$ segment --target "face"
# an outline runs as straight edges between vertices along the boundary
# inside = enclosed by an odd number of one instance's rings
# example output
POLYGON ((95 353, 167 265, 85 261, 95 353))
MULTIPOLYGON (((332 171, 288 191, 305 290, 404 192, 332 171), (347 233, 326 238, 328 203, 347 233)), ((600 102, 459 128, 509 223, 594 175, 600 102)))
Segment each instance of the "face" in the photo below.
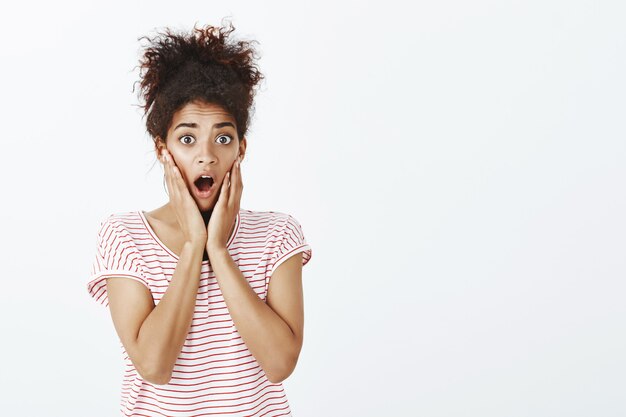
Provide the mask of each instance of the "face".
MULTIPOLYGON (((201 211, 205 211, 214 207, 218 197, 221 185, 226 174, 231 168, 239 155, 243 158, 246 146, 246 139, 238 140, 235 119, 221 107, 217 105, 200 101, 196 101, 187 104, 181 109, 174 113, 171 124, 168 130, 165 146, 172 156, 184 179, 191 194, 201 211), (202 173, 208 173, 212 176, 214 181, 208 195, 201 194, 194 184, 194 180, 202 173)), ((157 141, 157 157, 164 143, 157 141)))

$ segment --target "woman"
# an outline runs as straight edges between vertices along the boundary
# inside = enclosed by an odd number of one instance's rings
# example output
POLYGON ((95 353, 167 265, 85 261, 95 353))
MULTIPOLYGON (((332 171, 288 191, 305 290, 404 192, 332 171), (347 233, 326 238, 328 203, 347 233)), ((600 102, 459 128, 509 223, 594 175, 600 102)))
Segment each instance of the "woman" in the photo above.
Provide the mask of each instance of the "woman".
POLYGON ((149 40, 141 61, 141 88, 148 132, 154 140, 156 155, 164 166, 169 202, 149 213, 142 210, 112 214, 101 222, 98 234, 96 256, 87 288, 92 297, 109 308, 122 347, 126 366, 122 388, 121 410, 123 415, 162 416, 228 415, 233 416, 289 416, 291 411, 281 382, 295 369, 303 341, 302 267, 310 260, 312 252, 305 239, 299 222, 287 213, 239 209, 243 185, 240 162, 245 158, 249 120, 254 88, 263 77, 254 64, 252 42, 227 40, 234 27, 194 27, 190 34, 176 34, 168 29, 149 40))

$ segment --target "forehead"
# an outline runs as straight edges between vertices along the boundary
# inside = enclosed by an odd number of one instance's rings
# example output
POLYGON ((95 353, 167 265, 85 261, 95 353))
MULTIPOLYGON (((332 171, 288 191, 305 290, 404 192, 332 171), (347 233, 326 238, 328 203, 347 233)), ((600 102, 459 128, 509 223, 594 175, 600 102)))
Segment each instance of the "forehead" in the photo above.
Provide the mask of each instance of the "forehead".
POLYGON ((186 104, 180 109, 173 114, 173 122, 202 119, 211 120, 230 121, 234 123, 235 121, 231 114, 219 105, 202 101, 194 101, 186 104))

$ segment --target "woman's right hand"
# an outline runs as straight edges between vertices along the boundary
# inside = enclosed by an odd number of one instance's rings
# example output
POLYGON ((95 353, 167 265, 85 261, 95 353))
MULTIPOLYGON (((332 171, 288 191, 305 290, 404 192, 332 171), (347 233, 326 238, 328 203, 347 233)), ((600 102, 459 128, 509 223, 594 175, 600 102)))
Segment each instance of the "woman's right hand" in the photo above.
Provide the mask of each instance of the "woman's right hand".
POLYGON ((170 202, 170 204, 174 211, 180 228, 186 241, 196 245, 204 247, 207 240, 207 231, 200 211, 195 201, 191 195, 181 173, 171 155, 167 150, 163 149, 162 153, 162 157, 170 202))

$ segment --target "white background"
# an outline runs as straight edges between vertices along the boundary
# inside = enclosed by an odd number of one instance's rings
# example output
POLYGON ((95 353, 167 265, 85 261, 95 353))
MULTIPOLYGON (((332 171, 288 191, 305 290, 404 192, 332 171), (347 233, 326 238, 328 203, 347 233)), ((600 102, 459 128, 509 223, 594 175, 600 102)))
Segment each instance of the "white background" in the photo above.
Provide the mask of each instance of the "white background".
POLYGON ((117 3, 22 2, 0 9, 2 164, 0 332, 0 411, 5 416, 110 416, 118 414, 123 359, 108 310, 96 304, 86 291, 99 221, 113 212, 156 209, 167 201, 160 164, 156 160, 132 84, 138 80, 139 37, 164 26, 187 30, 194 24, 217 24, 230 15, 237 36, 259 40, 259 66, 266 78, 257 97, 243 169, 243 209, 289 212, 300 222, 314 255, 303 271, 305 298, 305 342, 296 370, 284 383, 294 416, 533 416, 622 416, 626 414, 626 282, 626 186, 626 5, 620 1, 443 1, 432 2, 364 1, 253 2, 129 1, 117 3))

